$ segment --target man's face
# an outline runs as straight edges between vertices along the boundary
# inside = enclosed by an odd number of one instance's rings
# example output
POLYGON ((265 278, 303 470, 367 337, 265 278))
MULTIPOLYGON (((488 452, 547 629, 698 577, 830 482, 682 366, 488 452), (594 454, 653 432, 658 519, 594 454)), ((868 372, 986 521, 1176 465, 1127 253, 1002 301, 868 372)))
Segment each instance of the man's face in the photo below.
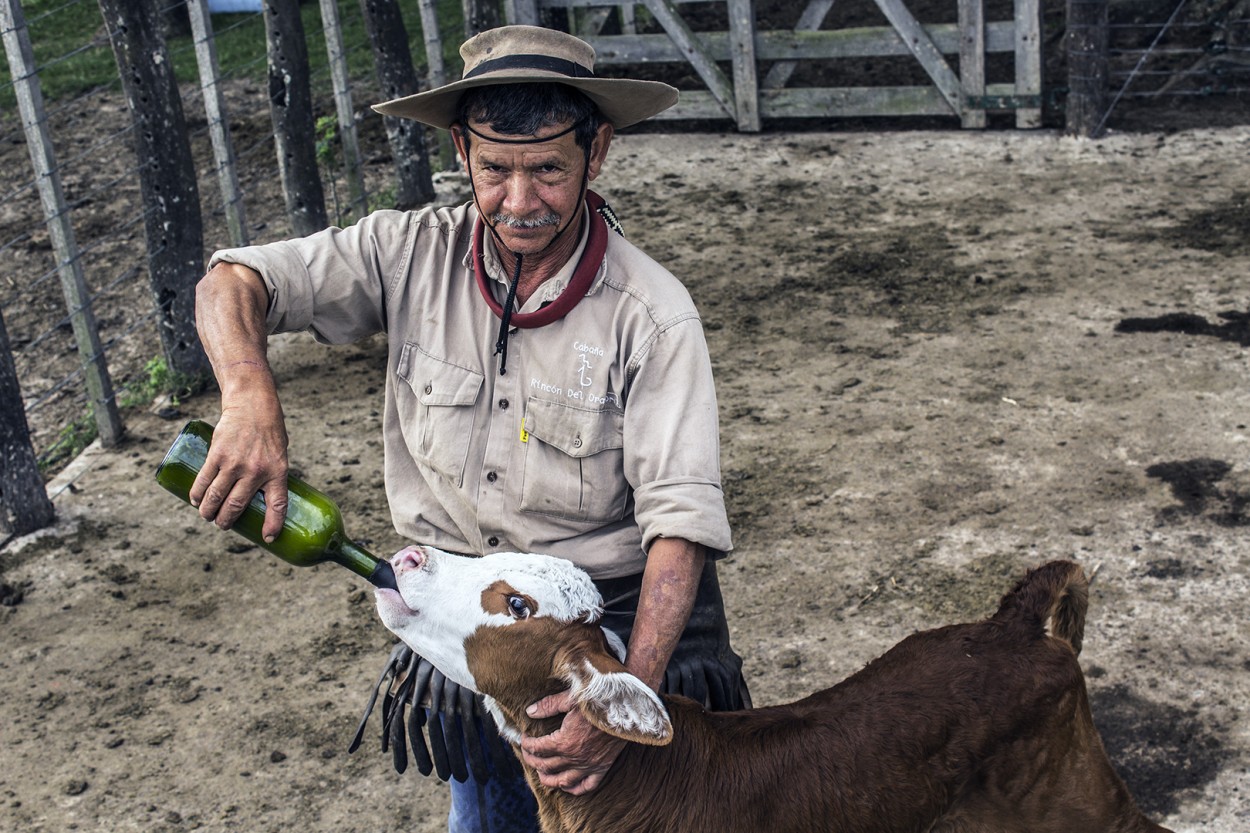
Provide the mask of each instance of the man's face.
MULTIPOLYGON (((589 161, 572 133, 557 135, 572 125, 566 124, 542 129, 536 139, 551 135, 557 138, 530 144, 510 144, 481 138, 497 136, 510 139, 527 138, 497 134, 484 124, 471 120, 472 129, 479 134, 470 137, 467 162, 471 173, 478 206, 508 249, 517 254, 532 255, 544 251, 558 232, 573 220, 579 210, 583 173, 593 181, 600 171, 612 133, 611 125, 602 124, 592 145, 589 161)), ((453 130, 453 136, 462 160, 466 155, 464 133, 457 125, 453 130)))

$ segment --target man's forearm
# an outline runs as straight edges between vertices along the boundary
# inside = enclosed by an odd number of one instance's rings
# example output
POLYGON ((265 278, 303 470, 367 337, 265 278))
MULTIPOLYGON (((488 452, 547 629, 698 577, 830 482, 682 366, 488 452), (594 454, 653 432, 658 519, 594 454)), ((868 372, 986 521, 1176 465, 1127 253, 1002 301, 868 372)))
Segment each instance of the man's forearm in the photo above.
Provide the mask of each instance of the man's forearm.
POLYGON ((258 489, 265 491, 267 507, 262 533, 269 541, 281 530, 286 508, 287 438, 282 409, 266 354, 268 297, 261 276, 249 267, 220 262, 196 286, 196 326, 221 390, 222 412, 207 459, 190 490, 191 503, 199 507, 201 516, 227 529, 234 523, 258 489))
POLYGON ((658 538, 653 544, 648 554, 635 621, 631 634, 626 665, 629 671, 656 690, 664 680, 664 672, 690 616, 705 561, 705 551, 702 546, 679 538, 658 538))
POLYGON ((206 353, 214 368, 225 399, 229 395, 227 389, 259 369, 268 370, 266 354, 267 334, 265 320, 268 298, 261 275, 249 268, 238 264, 219 263, 210 270, 198 284, 196 290, 196 326, 206 353))
MULTIPOLYGON (((245 410, 248 422, 260 426, 262 431, 271 431, 285 422, 267 356, 267 336, 266 317, 268 298, 261 276, 249 267, 224 262, 216 265, 197 285, 196 324, 206 353, 214 369, 220 390, 223 416, 229 415, 235 408, 245 410)), ((285 449, 285 435, 282 440, 285 449)))

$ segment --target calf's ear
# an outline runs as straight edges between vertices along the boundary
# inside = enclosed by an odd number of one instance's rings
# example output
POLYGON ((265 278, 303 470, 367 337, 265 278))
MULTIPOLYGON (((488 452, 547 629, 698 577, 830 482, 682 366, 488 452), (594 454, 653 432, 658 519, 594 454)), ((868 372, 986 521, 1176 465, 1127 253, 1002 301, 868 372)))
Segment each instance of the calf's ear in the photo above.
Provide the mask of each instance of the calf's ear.
POLYGON ((620 662, 605 653, 579 651, 566 653, 561 659, 560 669, 581 712, 590 723, 606 733, 628 741, 657 746, 667 745, 672 739, 672 725, 664 705, 656 693, 636 677, 628 672, 620 662))

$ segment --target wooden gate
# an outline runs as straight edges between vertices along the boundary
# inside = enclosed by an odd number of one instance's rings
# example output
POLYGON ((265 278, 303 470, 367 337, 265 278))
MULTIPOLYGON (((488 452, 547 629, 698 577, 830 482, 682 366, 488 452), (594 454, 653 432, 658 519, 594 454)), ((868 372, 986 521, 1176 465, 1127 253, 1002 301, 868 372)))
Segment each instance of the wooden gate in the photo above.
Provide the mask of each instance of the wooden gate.
POLYGON ((984 0, 958 0, 958 23, 921 24, 901 0, 873 0, 891 25, 827 31, 820 28, 835 0, 810 0, 792 30, 758 30, 751 0, 716 0, 727 4, 728 31, 694 32, 677 7, 691 0, 503 0, 509 22, 537 24, 557 9, 566 12, 571 28, 595 47, 599 65, 648 64, 663 62, 689 62, 707 89, 682 92, 680 103, 659 119, 731 119, 741 131, 759 131, 762 119, 805 117, 926 116, 958 116, 964 128, 985 128, 987 111, 1014 110, 1017 128, 1041 126, 1041 35, 1040 0, 1014 0, 1013 20, 985 21, 984 0), (787 87, 799 61, 846 58, 867 60, 911 55, 932 82, 924 86, 787 87), (986 55, 993 53, 1014 53, 1014 80, 1009 83, 986 83, 986 55), (659 34, 639 34, 636 17, 639 7, 664 31, 659 34), (620 34, 603 35, 604 24, 615 16, 620 34), (958 73, 947 58, 956 55, 958 73))

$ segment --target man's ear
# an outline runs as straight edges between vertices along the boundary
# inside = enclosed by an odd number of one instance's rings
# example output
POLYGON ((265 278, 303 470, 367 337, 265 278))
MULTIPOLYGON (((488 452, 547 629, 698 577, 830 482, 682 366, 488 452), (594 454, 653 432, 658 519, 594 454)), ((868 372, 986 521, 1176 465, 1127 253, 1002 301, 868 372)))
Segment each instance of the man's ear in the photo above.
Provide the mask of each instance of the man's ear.
POLYGON ((592 142, 590 154, 588 158, 587 175, 588 180, 592 181, 596 179, 599 174, 606 159, 614 131, 613 125, 605 121, 600 126, 592 142))
POLYGON ((458 122, 451 125, 449 129, 453 142, 455 148, 462 164, 467 161, 467 155, 466 138, 464 134, 464 127, 458 122))
POLYGON ((628 741, 657 746, 667 745, 672 740, 672 724, 661 700, 655 692, 632 674, 616 659, 601 651, 591 654, 581 649, 564 652, 557 663, 558 672, 569 684, 571 693, 584 717, 593 725, 606 733, 628 741))

